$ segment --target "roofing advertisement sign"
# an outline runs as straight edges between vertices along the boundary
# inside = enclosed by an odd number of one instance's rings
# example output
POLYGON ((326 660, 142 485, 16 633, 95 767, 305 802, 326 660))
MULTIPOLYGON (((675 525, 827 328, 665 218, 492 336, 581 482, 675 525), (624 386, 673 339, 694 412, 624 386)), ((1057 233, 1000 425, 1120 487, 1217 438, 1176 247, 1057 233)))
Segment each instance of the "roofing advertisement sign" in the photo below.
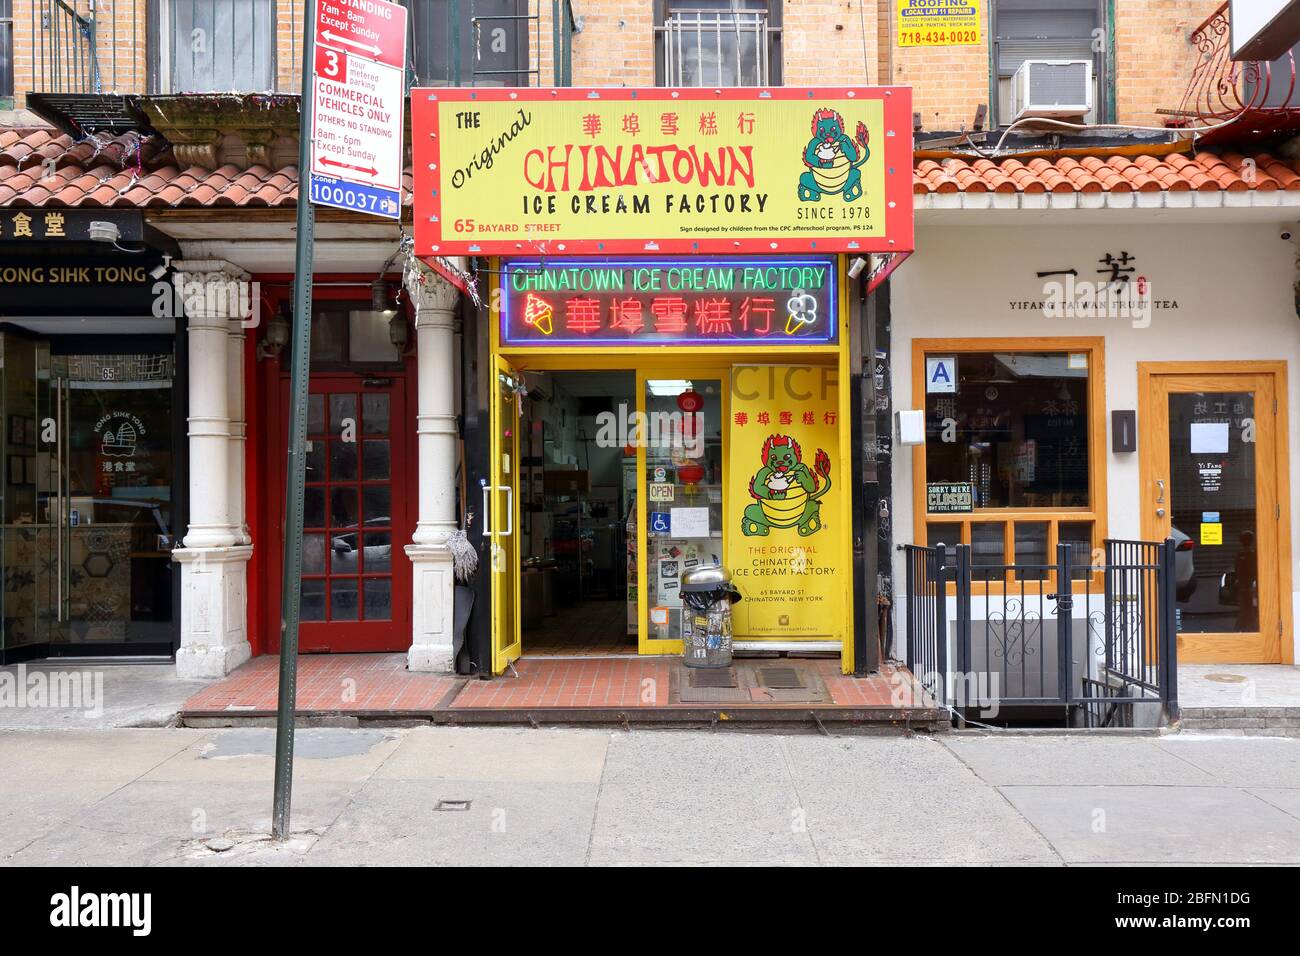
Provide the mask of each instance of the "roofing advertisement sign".
POLYGON ((897 0, 897 34, 899 47, 969 45, 981 44, 981 0, 897 0))
POLYGON ((687 253, 901 252, 913 249, 911 182, 911 96, 908 88, 758 89, 438 89, 412 90, 417 255, 489 255, 687 253))

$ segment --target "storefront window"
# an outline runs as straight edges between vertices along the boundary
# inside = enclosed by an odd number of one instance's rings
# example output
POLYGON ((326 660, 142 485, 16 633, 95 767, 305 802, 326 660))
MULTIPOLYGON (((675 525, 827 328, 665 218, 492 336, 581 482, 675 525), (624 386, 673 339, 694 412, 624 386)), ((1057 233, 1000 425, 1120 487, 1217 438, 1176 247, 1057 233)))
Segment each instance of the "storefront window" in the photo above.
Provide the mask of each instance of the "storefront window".
POLYGON ((926 476, 929 483, 970 484, 973 508, 1083 508, 1089 504, 1088 357, 1069 353, 1001 353, 989 352, 927 357, 926 436, 926 476))
POLYGON ((648 379, 645 400, 648 431, 645 460, 646 471, 649 579, 651 589, 650 636, 656 640, 678 640, 684 638, 680 578, 685 572, 701 565, 722 564, 723 490, 721 430, 723 383, 718 379, 648 379))
POLYGON ((1011 340, 991 342, 986 349, 965 351, 971 342, 953 342, 953 349, 934 339, 916 343, 916 367, 923 375, 926 434, 920 492, 924 526, 917 534, 929 544, 970 544, 972 565, 998 577, 992 570, 1000 567, 1020 580, 1049 581, 1060 543, 1069 545, 1077 577, 1086 577, 1098 539, 1096 461, 1100 394, 1094 394, 1094 376, 1101 374, 1101 347, 1090 340, 1059 340, 1059 347, 1019 350, 1011 340))

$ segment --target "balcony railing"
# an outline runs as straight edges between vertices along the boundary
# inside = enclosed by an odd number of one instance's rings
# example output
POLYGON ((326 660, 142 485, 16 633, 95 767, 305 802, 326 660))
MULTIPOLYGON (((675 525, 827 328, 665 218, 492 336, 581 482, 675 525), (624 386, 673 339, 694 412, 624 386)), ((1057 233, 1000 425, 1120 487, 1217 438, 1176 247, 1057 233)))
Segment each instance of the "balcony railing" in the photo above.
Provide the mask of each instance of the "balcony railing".
POLYGON ((30 34, 33 46, 34 86, 39 92, 60 93, 100 93, 134 89, 142 78, 143 58, 138 52, 144 48, 143 25, 136 6, 145 0, 114 0, 110 9, 98 9, 95 0, 32 0, 30 34))
MULTIPOLYGON (((61 95, 298 92, 301 80, 301 19, 304 0, 32 0, 30 22, 14 24, 19 46, 30 42, 33 55, 32 86, 14 92, 61 95), (285 50, 287 62, 277 62, 277 50, 285 50)), ((572 85, 572 39, 578 28, 571 0, 400 0, 408 9, 408 84, 413 85, 503 86, 572 85)), ((4 70, 4 48, 0 45, 0 81, 4 70)), ((0 29, 5 29, 4 6, 0 3, 0 29)))
POLYGON ((1171 117, 1170 126, 1202 127, 1228 123, 1223 132, 1224 136, 1264 135, 1300 127, 1300 86, 1297 82, 1295 49, 1273 62, 1234 61, 1231 56, 1231 23, 1230 4, 1226 1, 1192 33, 1190 40, 1195 56, 1190 81, 1178 110, 1162 112, 1171 117))
POLYGON ((577 28, 571 0, 399 0, 409 9, 408 74, 411 86, 571 86, 572 37, 577 28), (450 24, 460 24, 459 29, 451 29, 450 24))

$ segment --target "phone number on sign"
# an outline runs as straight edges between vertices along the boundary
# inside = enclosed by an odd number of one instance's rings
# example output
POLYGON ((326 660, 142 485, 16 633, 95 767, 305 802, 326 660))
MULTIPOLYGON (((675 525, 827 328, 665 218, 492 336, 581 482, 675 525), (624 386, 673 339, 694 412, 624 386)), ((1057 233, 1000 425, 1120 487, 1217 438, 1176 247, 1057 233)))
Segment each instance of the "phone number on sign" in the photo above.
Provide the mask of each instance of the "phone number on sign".
POLYGON ((901 31, 899 35, 900 46, 936 45, 979 44, 979 34, 977 30, 970 30, 955 30, 901 31))

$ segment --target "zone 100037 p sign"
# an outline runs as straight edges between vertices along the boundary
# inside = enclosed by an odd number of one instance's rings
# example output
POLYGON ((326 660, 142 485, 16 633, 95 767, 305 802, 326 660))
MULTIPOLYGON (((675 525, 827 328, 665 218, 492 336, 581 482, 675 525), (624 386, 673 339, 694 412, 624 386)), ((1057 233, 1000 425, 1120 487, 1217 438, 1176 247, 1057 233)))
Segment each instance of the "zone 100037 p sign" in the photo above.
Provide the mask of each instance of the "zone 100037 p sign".
POLYGON ((668 89, 420 89, 412 91, 417 255, 570 255, 907 252, 913 249, 911 98, 908 88, 668 89))

